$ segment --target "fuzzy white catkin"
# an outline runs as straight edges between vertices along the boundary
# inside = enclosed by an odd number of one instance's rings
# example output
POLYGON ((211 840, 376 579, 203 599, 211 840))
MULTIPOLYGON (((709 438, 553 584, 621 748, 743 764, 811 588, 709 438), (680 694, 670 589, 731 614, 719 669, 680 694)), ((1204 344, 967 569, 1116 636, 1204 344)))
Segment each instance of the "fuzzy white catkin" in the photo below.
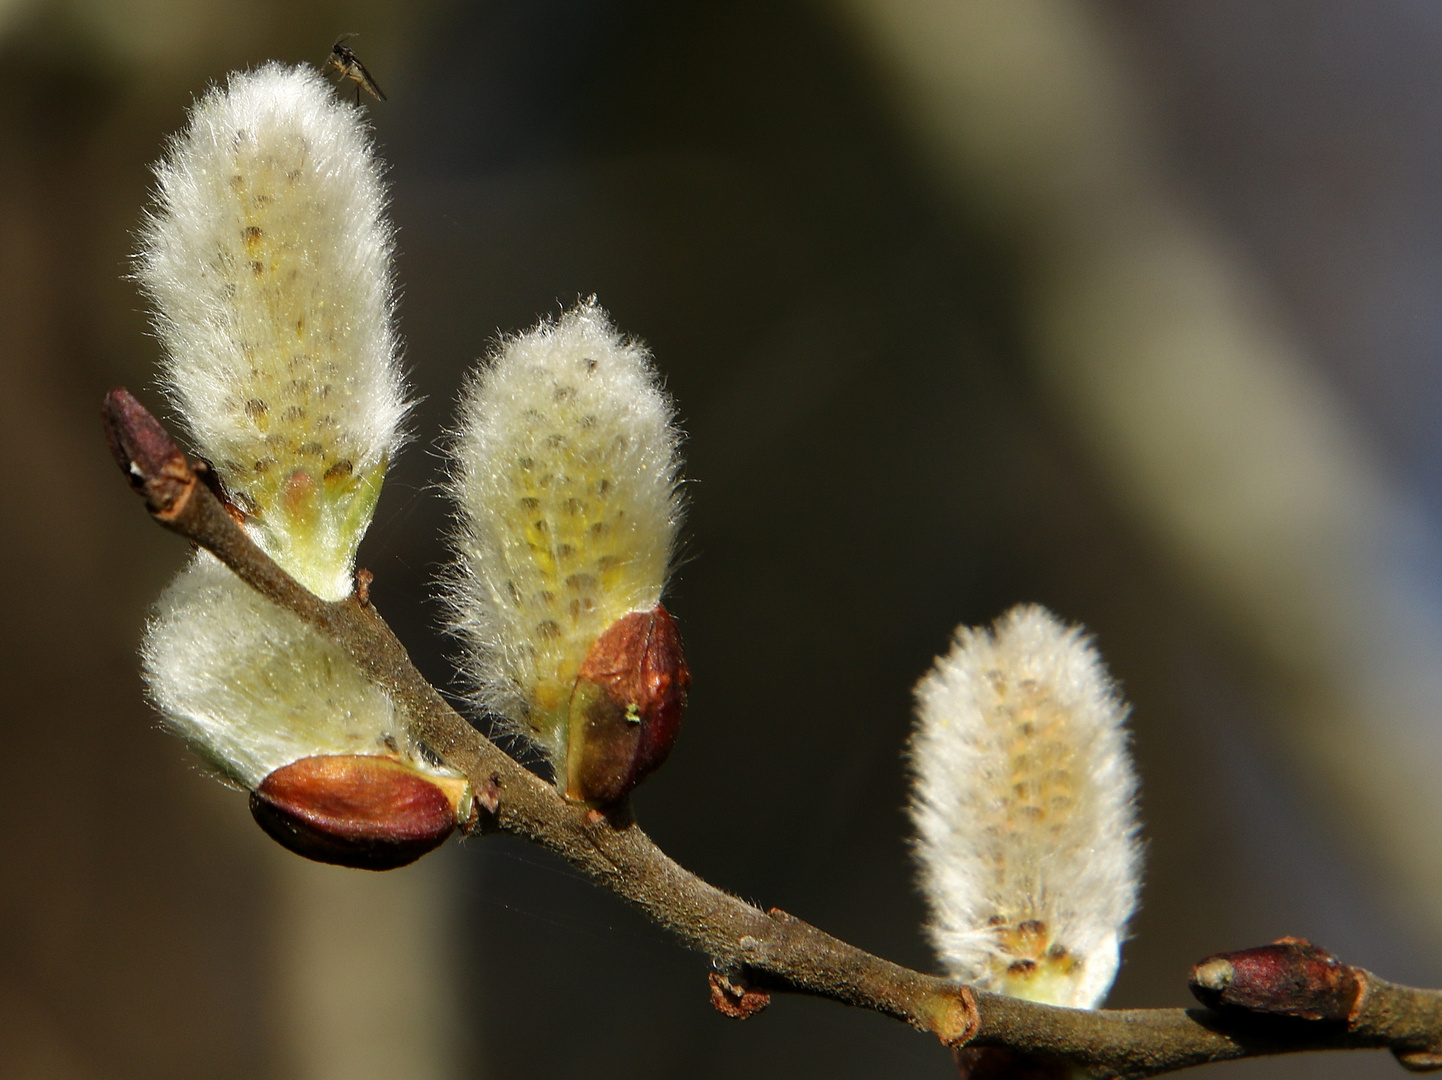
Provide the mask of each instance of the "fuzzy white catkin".
MULTIPOLYGON (((156 323, 166 352, 163 383, 203 454, 211 459, 231 496, 247 514, 246 528, 277 563, 325 600, 339 600, 351 593, 355 551, 369 523, 406 408, 392 329, 391 228, 385 219, 381 169, 356 108, 338 100, 318 72, 274 64, 237 74, 198 101, 158 167, 157 207, 145 226, 137 275, 157 307, 156 323)), ((265 599, 203 552, 179 574, 159 600, 141 648, 150 697, 172 727, 227 780, 253 789, 271 771, 304 757, 335 754, 388 755, 433 772, 398 722, 393 704, 346 655, 293 615, 265 599)))
POLYGON ((564 761, 567 707, 578 670, 595 639, 617 618, 658 604, 673 555, 680 518, 678 443, 672 408, 643 346, 620 336, 593 298, 551 321, 504 341, 476 375, 463 398, 451 488, 458 506, 457 559, 452 592, 453 622, 468 644, 467 668, 483 707, 514 722, 558 762, 564 761))
POLYGON ((405 730, 389 697, 375 687, 335 644, 255 591, 211 555, 202 551, 178 574, 159 599, 142 647, 143 672, 153 701, 175 732, 185 738, 220 775, 241 786, 253 788, 269 773, 302 757, 329 754, 389 754, 399 751, 409 758, 405 730))
POLYGON ((1127 710, 1090 641, 1040 606, 1015 607, 990 630, 959 628, 952 649, 917 686, 918 723, 909 754, 914 786, 911 807, 922 886, 933 915, 929 935, 952 976, 983 988, 1057 1005, 1086 1008, 1098 1006, 1114 981, 1125 927, 1137 904, 1141 858, 1135 805, 1136 783, 1123 726, 1127 710))
POLYGON ((349 594, 355 549, 368 524, 406 407, 392 322, 392 229, 385 217, 380 165, 358 109, 338 99, 317 71, 272 63, 251 72, 232 73, 225 87, 212 89, 191 110, 189 122, 157 166, 157 206, 143 230, 136 274, 156 306, 156 325, 165 350, 163 383, 203 454, 212 460, 227 488, 249 517, 247 526, 267 552, 316 593, 331 601, 349 594))

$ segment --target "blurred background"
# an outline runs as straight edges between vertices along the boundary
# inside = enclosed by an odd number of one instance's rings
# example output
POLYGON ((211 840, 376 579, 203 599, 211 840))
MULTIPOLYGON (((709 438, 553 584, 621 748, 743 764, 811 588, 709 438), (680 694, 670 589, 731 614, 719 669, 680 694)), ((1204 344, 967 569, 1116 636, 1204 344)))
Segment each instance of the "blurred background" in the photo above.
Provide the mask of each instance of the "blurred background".
MULTIPOLYGON (((1112 1005, 1187 1005, 1186 968, 1203 955, 1298 933, 1394 980, 1442 985, 1442 304, 1442 8, 1422 0, 872 0, 665 3, 586 0, 0 0, 0 554, 4 555, 0 809, 0 1078, 501 1079, 539 1076, 824 1078, 955 1075, 940 1047, 891 1020, 795 997, 740 1025, 711 1012, 699 958, 546 855, 506 838, 467 842, 388 876, 312 866, 268 844, 236 796, 201 775, 142 702, 135 651, 146 608, 186 553, 147 520, 105 454, 96 412, 107 387, 125 383, 156 407, 153 340, 127 268, 154 161, 192 97, 229 70, 273 58, 320 63, 343 32, 391 98, 367 104, 392 180, 407 357, 423 404, 362 553, 379 605, 433 680, 455 685, 430 582, 444 556, 437 444, 465 369, 495 338, 593 293, 654 350, 689 431, 687 561, 668 600, 685 632, 695 683, 686 730, 669 764, 638 793, 640 821, 681 862, 721 885, 906 964, 930 968, 902 816, 910 689, 958 622, 986 623, 1014 602, 1033 599, 1090 628, 1132 701, 1150 869, 1112 1005)), ((1398 1076, 1390 1056, 1356 1053, 1215 1066, 1233 1078, 1398 1076)))

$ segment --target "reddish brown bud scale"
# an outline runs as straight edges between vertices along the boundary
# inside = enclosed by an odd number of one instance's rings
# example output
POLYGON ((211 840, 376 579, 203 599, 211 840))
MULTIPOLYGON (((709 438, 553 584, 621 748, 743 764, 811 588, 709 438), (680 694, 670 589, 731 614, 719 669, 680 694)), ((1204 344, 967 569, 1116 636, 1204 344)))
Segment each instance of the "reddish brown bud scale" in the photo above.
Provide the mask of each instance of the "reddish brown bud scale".
POLYGON ((406 865, 440 845, 457 825, 458 812, 466 784, 426 775, 393 758, 377 756, 337 755, 304 758, 271 772, 252 793, 249 806, 258 824, 283 847, 312 860, 363 869, 384 870, 406 865))
POLYGON ((157 419, 124 388, 115 388, 107 393, 102 406, 102 419, 107 442, 118 465, 133 488, 145 496, 152 512, 163 517, 173 512, 193 487, 196 478, 187 458, 157 419))
POLYGON ((746 1019, 765 1009, 771 1002, 770 994, 751 986, 743 979, 730 977, 720 972, 711 972, 708 977, 711 1004, 721 1014, 733 1019, 746 1019))
POLYGON ((650 611, 628 613, 608 627, 595 641, 581 667, 570 701, 565 793, 573 801, 604 805, 619 800, 665 761, 677 737, 691 680, 676 624, 662 605, 650 611))
POLYGON ((1301 938, 1284 938, 1267 946, 1215 955, 1200 962, 1193 969, 1189 984, 1193 993, 1203 1004, 1215 1008, 1238 1008, 1266 1014, 1321 1021, 1350 1022, 1356 1017, 1366 986, 1365 972, 1341 963, 1329 953, 1301 938))

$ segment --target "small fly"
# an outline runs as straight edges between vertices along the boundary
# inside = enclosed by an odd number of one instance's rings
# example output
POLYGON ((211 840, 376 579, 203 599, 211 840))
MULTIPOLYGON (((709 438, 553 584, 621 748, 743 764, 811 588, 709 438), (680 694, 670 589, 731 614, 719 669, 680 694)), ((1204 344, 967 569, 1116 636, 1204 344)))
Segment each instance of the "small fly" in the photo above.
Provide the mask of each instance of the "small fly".
POLYGON ((356 95, 356 105, 360 104, 361 87, 379 100, 387 100, 386 96, 354 51, 344 43, 354 35, 345 34, 334 45, 326 66, 337 72, 341 80, 351 80, 357 84, 356 95))

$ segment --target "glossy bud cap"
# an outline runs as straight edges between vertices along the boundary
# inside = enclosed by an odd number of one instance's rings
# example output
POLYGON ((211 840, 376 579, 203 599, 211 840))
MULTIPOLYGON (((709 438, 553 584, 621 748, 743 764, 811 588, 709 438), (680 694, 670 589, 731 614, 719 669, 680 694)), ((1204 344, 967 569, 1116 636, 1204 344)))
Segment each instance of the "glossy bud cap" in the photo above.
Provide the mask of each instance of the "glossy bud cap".
POLYGON ((1237 1008, 1262 1013, 1325 1021, 1352 1021, 1359 1007, 1366 987, 1366 974, 1339 961, 1330 953, 1301 938, 1286 937, 1266 946, 1213 955, 1195 965, 1188 985, 1201 1003, 1213 1008, 1237 1008))
POLYGON ((663 605, 649 611, 630 612, 614 622, 596 639, 580 669, 569 704, 569 739, 566 760, 565 796, 572 801, 600 805, 617 802, 665 761, 678 735, 691 679, 676 624, 663 605))
POLYGON ((426 775, 395 759, 381 756, 330 755, 303 758, 269 773, 251 794, 250 809, 257 823, 282 846, 311 860, 362 869, 383 870, 404 866, 442 844, 469 810, 469 796, 466 781, 426 775))

